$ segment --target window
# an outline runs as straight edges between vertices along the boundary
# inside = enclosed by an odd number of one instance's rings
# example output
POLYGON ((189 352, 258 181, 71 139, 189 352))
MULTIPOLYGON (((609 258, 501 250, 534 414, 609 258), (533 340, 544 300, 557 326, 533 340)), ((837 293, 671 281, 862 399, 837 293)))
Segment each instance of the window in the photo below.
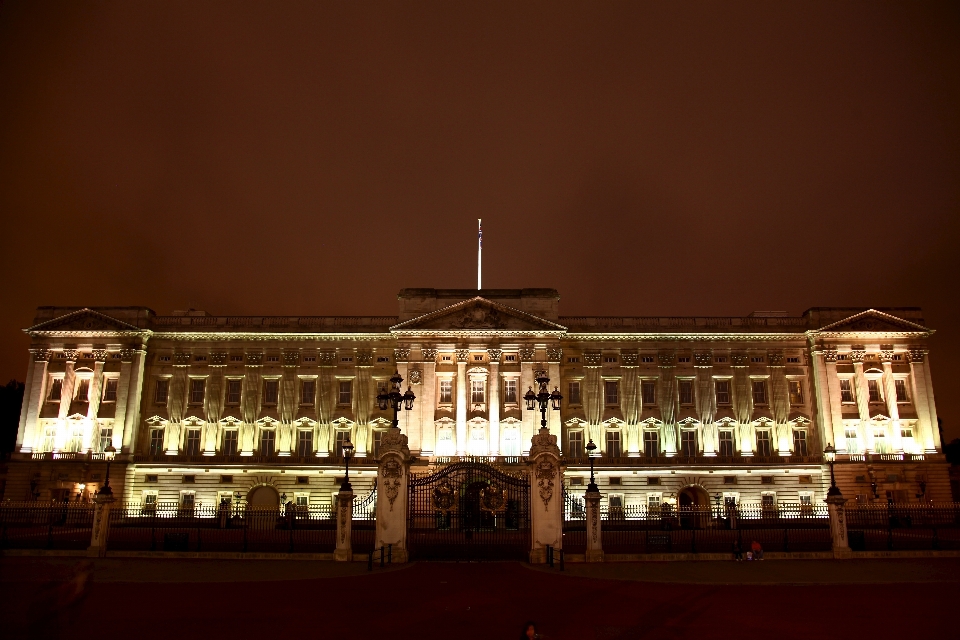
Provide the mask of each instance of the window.
POLYGON ((885 432, 883 429, 879 429, 874 432, 874 451, 877 453, 890 453, 892 449, 887 441, 885 432))
POLYGON ((906 384, 906 380, 902 379, 896 379, 894 382, 895 385, 896 399, 898 403, 908 402, 908 398, 906 384))
POLYGON ((583 431, 571 431, 568 435, 568 441, 569 445, 568 450, 568 456, 574 458, 579 458, 584 457, 584 452, 583 431))
POLYGON ((845 430, 846 448, 848 453, 855 454, 860 453, 859 442, 857 432, 855 428, 847 428, 845 430))
POLYGON ((802 405, 803 403, 802 382, 798 380, 789 380, 789 397, 791 405, 802 405))
POLYGON ((901 438, 908 439, 912 440, 913 436, 912 428, 908 427, 901 427, 901 438))
POLYGON ((482 380, 471 380, 471 402, 475 404, 481 404, 485 402, 484 395, 485 397, 485 382, 482 380))
POLYGON ((263 397, 264 404, 270 405, 274 405, 278 403, 279 379, 264 379, 263 397))
POLYGON ((441 379, 439 382, 440 386, 439 401, 442 404, 452 404, 452 380, 448 379, 441 379))
POLYGON ((118 382, 118 378, 106 378, 103 396, 103 402, 116 402, 117 398, 118 382))
POLYGON ((340 380, 338 386, 338 405, 350 405, 352 402, 352 380, 340 380))
POLYGON ((274 456, 276 439, 276 433, 272 430, 265 430, 261 432, 260 443, 260 454, 263 456, 274 456))
POLYGON ((181 482, 184 483, 191 484, 195 484, 195 475, 183 475, 181 478, 181 482))
POLYGON ((869 402, 881 402, 882 400, 879 383, 879 380, 871 379, 867 381, 868 387, 868 392, 869 402))
POLYGON ((353 357, 351 356, 344 356, 340 358, 340 362, 343 363, 349 363, 353 362, 353 357))
POLYGON ((737 484, 737 477, 735 476, 724 476, 723 480, 723 484, 728 485, 733 485, 737 484))
POLYGON ((793 434, 794 438, 794 455, 801 456, 808 456, 807 435, 806 430, 795 430, 793 434))
MULTIPOLYGON (((813 477, 810 475, 799 475, 798 478, 798 484, 813 484, 813 477)), ((857 476, 859 482, 859 478, 862 478, 862 476, 857 476)))
POLYGON ((621 435, 619 430, 611 430, 606 432, 606 457, 617 458, 621 456, 621 435))
POLYGON ((309 505, 309 494, 299 493, 295 495, 295 507, 306 509, 309 505))
POLYGON ((343 445, 350 440, 350 430, 338 430, 335 434, 335 438, 334 457, 342 458, 343 454, 343 445))
POLYGON ((158 475, 154 474, 147 474, 145 477, 145 482, 148 483, 157 483, 158 481, 158 475))
POLYGON ((518 381, 514 378, 508 378, 504 380, 504 402, 507 404, 517 404, 518 402, 517 390, 518 386, 518 381))
POLYGON ((243 360, 243 355, 230 355, 230 358, 229 358, 231 362, 242 362, 243 360))
POLYGON ((202 404, 204 400, 205 379, 191 379, 190 396, 190 404, 202 404))
POLYGON ((757 455, 760 456, 767 457, 771 455, 771 441, 770 432, 766 430, 756 432, 757 455))
POLYGON ((143 511, 156 511, 157 500, 158 496, 156 491, 143 491, 143 511))
POLYGON ((840 379, 841 401, 843 403, 853 403, 854 401, 851 385, 851 381, 848 377, 844 379, 840 379))
POLYGON ((163 362, 170 362, 171 360, 171 356, 169 355, 159 355, 158 357, 158 361, 163 362))
POLYGON ((267 355, 265 359, 267 363, 268 362, 279 362, 280 358, 279 355, 267 355))
POLYGON ((753 356, 755 357, 751 357, 751 363, 763 363, 764 361, 764 357, 762 356, 753 356))
POLYGON ((296 483, 299 485, 308 485, 309 483, 309 476, 297 476, 296 483))
POLYGON ((619 494, 610 494, 608 498, 608 519, 624 519, 623 500, 623 496, 619 494))
POLYGON ((97 443, 97 452, 103 452, 106 448, 112 444, 113 428, 101 428, 99 432, 99 437, 97 443))
POLYGON ((715 363, 721 364, 723 363, 727 363, 727 356, 715 356, 714 361, 715 359, 715 363))
POLYGON ((581 403, 581 381, 571 381, 568 386, 568 403, 575 405, 581 403))
POLYGON ((650 476, 648 477, 647 478, 647 484, 650 485, 660 485, 660 478, 655 476, 650 476))
POLYGON ((649 364, 649 363, 653 362, 653 356, 640 356, 640 362, 645 362, 649 364))
POLYGON ((652 380, 643 380, 641 383, 642 404, 648 406, 654 405, 656 402, 656 382, 652 380))
POLYGON ((716 400, 718 405, 728 405, 731 403, 730 384, 730 380, 716 380, 715 383, 716 400))
POLYGON ((692 430, 683 430, 681 433, 681 455, 685 456, 692 457, 697 455, 697 441, 696 432, 692 430))
POLYGON ((192 516, 194 514, 195 506, 195 494, 192 492, 186 492, 181 494, 180 509, 182 515, 188 515, 192 516))
POLYGON ((691 361, 691 357, 689 356, 680 356, 676 359, 678 363, 690 363, 691 361))
MULTIPOLYGON (((390 361, 389 357, 385 356, 378 356, 377 358, 377 362, 380 363, 387 363, 390 361)), ((315 361, 315 356, 314 359, 315 361)))
POLYGON ((657 431, 644 431, 643 436, 644 455, 651 458, 658 457, 659 453, 659 436, 657 431))
POLYGON ((483 362, 484 358, 484 356, 482 355, 474 355, 473 358, 475 362, 483 362))
POLYGON ((299 430, 297 436, 297 452, 299 457, 309 457, 313 452, 313 432, 308 430, 299 430))
POLYGON ((201 431, 198 429, 187 429, 185 436, 185 454, 189 456, 195 456, 200 454, 200 437, 201 431))
POLYGON ((761 476, 761 484, 771 485, 774 484, 774 480, 773 476, 767 475, 763 475, 765 476, 761 476))
POLYGON ((614 380, 606 380, 604 383, 605 403, 608 405, 615 405, 619 404, 618 393, 618 383, 614 380))
POLYGON ((50 401, 55 401, 59 402, 61 399, 63 379, 61 378, 55 378, 52 380, 49 397, 50 401))
POLYGON ((161 428, 152 428, 150 431, 150 436, 149 447, 150 455, 159 455, 163 453, 163 444, 164 430, 161 428))
MULTIPOLYGON (((315 363, 317 359, 318 358, 314 355, 308 355, 304 354, 302 357, 302 361, 305 363, 315 363)), ((379 357, 378 360, 379 362, 379 357)))
POLYGON ((613 356, 605 356, 604 358, 604 362, 607 363, 617 363, 617 357, 613 356))
POLYGON ((78 402, 89 402, 89 392, 90 380, 85 378, 77 380, 77 388, 75 396, 78 402))
MULTIPOLYGON (((75 424, 70 427, 71 429, 69 437, 65 444, 64 450, 68 452, 77 452, 81 451, 83 436, 83 427, 79 424, 75 424)), ((73 422, 80 422, 78 421, 70 421, 73 422)))
POLYGON ((776 506, 776 498, 775 494, 769 493, 764 493, 761 497, 761 505, 763 509, 774 509, 776 506))
POLYGON ((316 380, 301 380, 301 394, 300 405, 313 405, 315 400, 316 392, 316 380))
POLYGON ((227 379, 227 396, 226 400, 227 404, 234 405, 239 404, 241 399, 242 381, 238 379, 227 379))
POLYGON ((521 452, 520 441, 520 432, 518 428, 507 428, 503 431, 502 440, 502 445, 501 454, 505 456, 519 456, 521 452))
POLYGON ((568 363, 579 363, 580 361, 580 357, 568 357, 567 360, 568 363))
POLYGON ((450 355, 441 355, 441 362, 452 362, 452 356, 450 355))
POLYGON ((690 380, 679 380, 679 399, 681 405, 693 405, 693 382, 690 380))
POLYGON ((194 357, 194 361, 197 362, 206 362, 207 360, 207 356, 203 355, 198 355, 194 357))
POLYGON ((583 478, 581 477, 571 477, 570 480, 570 486, 582 486, 583 484, 583 478))
POLYGON ((56 439, 56 426, 47 426, 44 430, 44 436, 41 450, 45 452, 50 452, 54 450, 56 439))
POLYGON ((155 387, 155 404, 166 404, 168 396, 169 383, 169 379, 157 379, 155 387))
POLYGON ((515 362, 516 360, 516 355, 514 354, 509 354, 505 355, 505 361, 510 362, 515 362))
POLYGON ((647 493, 646 499, 647 509, 649 513, 655 513, 660 510, 661 502, 661 494, 657 494, 647 493))
POLYGON ((223 435, 222 454, 230 456, 237 455, 238 451, 238 430, 225 430, 223 435))
POLYGON ((794 356, 787 356, 786 360, 788 364, 798 364, 802 361, 800 361, 800 357, 794 356))
POLYGON ((383 430, 373 430, 373 448, 372 453, 374 457, 378 457, 383 435, 385 431, 383 430))
POLYGON ((734 446, 733 431, 719 431, 719 456, 732 457, 734 454, 734 446))
POLYGON ((388 386, 388 382, 384 380, 379 380, 376 382, 377 386, 377 395, 384 395, 389 393, 388 386))
POLYGON ((753 400, 755 405, 763 405, 767 404, 766 380, 752 380, 752 388, 753 400))

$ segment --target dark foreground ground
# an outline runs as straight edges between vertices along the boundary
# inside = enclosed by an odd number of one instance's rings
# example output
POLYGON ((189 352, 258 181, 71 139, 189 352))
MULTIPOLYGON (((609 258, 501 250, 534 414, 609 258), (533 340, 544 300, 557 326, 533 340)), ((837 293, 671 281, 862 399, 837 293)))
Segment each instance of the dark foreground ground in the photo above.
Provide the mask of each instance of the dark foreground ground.
POLYGON ((601 565, 567 565, 565 572, 515 563, 417 563, 367 573, 365 565, 302 561, 218 560, 30 558, 0 557, 0 637, 100 639, 273 638, 516 639, 523 620, 536 620, 545 639, 712 638, 824 639, 829 638, 960 638, 960 559, 815 561, 612 563, 601 565))

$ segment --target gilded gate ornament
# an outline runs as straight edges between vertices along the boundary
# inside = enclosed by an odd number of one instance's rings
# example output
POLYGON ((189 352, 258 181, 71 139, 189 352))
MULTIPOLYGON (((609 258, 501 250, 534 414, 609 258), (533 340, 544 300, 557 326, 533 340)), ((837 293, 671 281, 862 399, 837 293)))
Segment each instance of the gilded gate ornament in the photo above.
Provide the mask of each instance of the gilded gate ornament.
POLYGON ((448 481, 445 480, 433 490, 433 505, 436 510, 443 512, 447 512, 451 510, 454 504, 455 498, 455 491, 448 481))
POLYGON ((550 460, 543 460, 537 464, 536 471, 536 476, 538 481, 539 493, 540 497, 543 501, 546 510, 554 492, 554 480, 556 473, 556 466, 554 462, 550 460))
POLYGON ((491 512, 499 512, 505 510, 507 501, 506 496, 502 488, 495 485, 490 485, 482 490, 480 496, 480 507, 482 511, 491 512))
POLYGON ((392 512, 394 503, 399 494, 400 485, 400 481, 403 471, 401 463, 395 459, 391 458, 383 464, 381 474, 385 492, 390 504, 390 509, 392 512))

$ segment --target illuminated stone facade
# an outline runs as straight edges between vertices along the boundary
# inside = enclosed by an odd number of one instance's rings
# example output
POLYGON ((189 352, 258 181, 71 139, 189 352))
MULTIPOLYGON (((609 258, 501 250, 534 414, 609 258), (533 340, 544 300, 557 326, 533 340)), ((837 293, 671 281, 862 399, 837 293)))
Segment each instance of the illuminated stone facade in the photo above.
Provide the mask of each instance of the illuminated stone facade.
POLYGON ((947 467, 941 455, 927 345, 931 333, 915 308, 882 309, 814 308, 799 317, 757 312, 747 317, 575 317, 559 315, 559 295, 553 289, 475 290, 404 289, 400 294, 398 317, 227 317, 192 311, 162 317, 145 308, 39 308, 35 322, 16 454, 11 464, 5 500, 87 498, 103 479, 102 449, 112 443, 119 453, 112 474, 114 490, 128 500, 215 504, 238 493, 254 502, 273 503, 281 492, 303 504, 329 504, 343 474, 339 445, 348 437, 356 447, 354 488, 359 496, 373 488, 377 447, 393 413, 379 410, 374 399, 396 370, 417 397, 413 410, 400 412, 400 426, 415 457, 414 473, 461 455, 492 457, 507 467, 527 454, 541 416, 524 408, 522 397, 542 370, 563 395, 562 410, 548 412, 548 423, 565 456, 567 485, 585 486, 589 471, 583 448, 590 439, 599 447, 598 471, 603 500, 629 504, 744 502, 821 502, 830 477, 821 455, 827 442, 838 449, 838 482, 848 499, 950 500, 947 467))

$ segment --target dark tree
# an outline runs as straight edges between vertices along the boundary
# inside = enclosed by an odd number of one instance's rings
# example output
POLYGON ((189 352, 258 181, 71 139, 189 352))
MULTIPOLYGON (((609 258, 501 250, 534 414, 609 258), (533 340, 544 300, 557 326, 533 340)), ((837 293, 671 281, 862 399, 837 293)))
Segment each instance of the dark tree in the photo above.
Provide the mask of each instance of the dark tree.
POLYGON ((948 462, 952 465, 960 465, 960 438, 957 438, 943 446, 943 450, 946 456, 948 462))
POLYGON ((0 456, 5 456, 14 450, 19 425, 19 421, 25 386, 24 383, 11 379, 6 385, 0 388, 0 456))

